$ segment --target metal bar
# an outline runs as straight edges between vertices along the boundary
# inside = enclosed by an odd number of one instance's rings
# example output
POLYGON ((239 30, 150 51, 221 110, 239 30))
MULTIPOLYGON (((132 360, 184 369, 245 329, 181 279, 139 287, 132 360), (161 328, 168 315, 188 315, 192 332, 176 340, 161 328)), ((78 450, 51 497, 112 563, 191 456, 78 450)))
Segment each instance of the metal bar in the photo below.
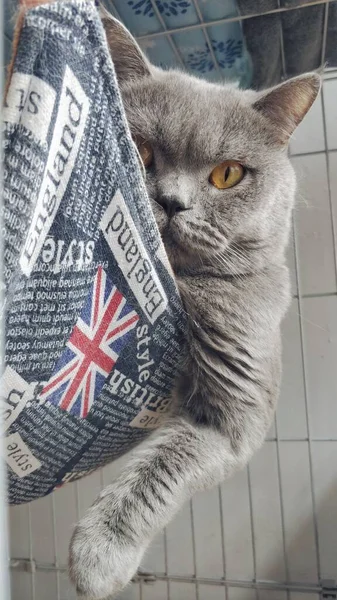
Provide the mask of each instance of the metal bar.
MULTIPOLYGON (((308 3, 295 6, 282 7, 259 13, 255 13, 247 15, 240 15, 236 17, 229 17, 217 20, 207 22, 207 27, 215 25, 220 25, 226 23, 238 22, 247 20, 252 18, 265 16, 282 13, 295 10, 300 10, 312 6, 316 6, 322 4, 324 0, 315 0, 308 3)), ((189 31, 202 29, 202 24, 189 25, 160 32, 138 36, 137 39, 140 40, 144 38, 151 39, 185 31, 189 31)), ((327 0, 328 3, 336 2, 337 0, 327 0)))
MULTIPOLYGON (((239 588, 247 588, 254 589, 258 592, 260 590, 287 591, 293 592, 318 594, 322 592, 323 588, 319 583, 315 584, 305 583, 264 581, 260 580, 255 581, 234 580, 230 579, 226 580, 222 579, 215 579, 198 577, 196 581, 200 584, 219 586, 225 586, 239 588)), ((192 583, 195 578, 182 576, 170 576, 170 581, 179 582, 192 583)), ((157 580, 166 580, 166 577, 162 575, 155 576, 157 580)), ((335 588, 331 588, 333 592, 335 588)), ((337 585, 335 589, 337 590, 337 585)))
MULTIPOLYGON (((327 129, 325 105, 324 97, 325 98, 324 82, 323 82, 321 94, 322 94, 322 108, 323 126, 325 150, 326 157, 327 179, 328 187, 329 205, 331 220, 332 235, 334 252, 335 276, 337 286, 337 232, 335 226, 335 217, 337 222, 337 215, 335 215, 334 204, 332 200, 331 178, 330 173, 330 159, 327 138, 327 129)), ((328 2, 325 7, 324 31, 323 35, 324 41, 324 46, 322 49, 322 63, 324 66, 326 55, 327 31, 328 23, 329 5, 328 2)))
MULTIPOLYGON (((220 517, 221 539, 222 554, 223 570, 223 574, 225 580, 226 578, 226 559, 225 548, 224 525, 223 508, 222 503, 222 491, 220 483, 218 487, 219 495, 219 505, 220 517)), ((228 587, 226 584, 225 589, 225 596, 226 600, 228 600, 228 587)))
POLYGON ((79 495, 80 497, 79 490, 79 483, 77 479, 75 482, 75 496, 76 512, 77 518, 76 516, 77 523, 80 519, 80 506, 79 495))
POLYGON ((123 20, 120 15, 118 10, 116 8, 114 2, 114 0, 108 0, 108 5, 110 5, 110 9, 115 13, 116 18, 122 22, 123 22, 123 20))
MULTIPOLYGON (((286 542, 285 526, 284 505, 283 493, 282 478, 280 459, 280 443, 278 429, 277 413, 275 413, 274 423, 276 436, 276 445, 277 467, 279 489, 280 507, 282 530, 282 537, 283 557, 285 569, 286 579, 288 582, 290 578, 289 564, 288 560, 286 542)), ((279 27, 282 73, 282 80, 287 78, 285 53, 282 22, 282 17, 280 14, 279 21, 279 27)), ((291 600, 290 593, 287 589, 287 600, 291 600)), ((278 0, 278 7, 281 8, 280 0, 278 0)))
MULTIPOLYGON (((0 522, 0 529, 1 533, 0 544, 0 587, 3 596, 3 600, 10 600, 11 596, 11 590, 9 573, 7 566, 9 559, 9 531, 7 499, 7 483, 5 473, 4 446, 4 440, 1 436, 0 443, 0 522)), ((1 357, 4 356, 3 349, 2 340, 0 340, 0 349, 1 357)), ((0 83, 0 92, 3 92, 3 80, 0 83)), ((3 295, 0 291, 0 302, 3 298, 3 295)), ((0 5, 0 17, 2 17, 2 10, 0 5)), ((0 56, 1 54, 1 47, 0 49, 0 56)))
MULTIPOLYGON (((33 551, 32 530, 31 507, 31 506, 32 505, 28 504, 28 532, 29 554, 30 560, 33 564, 33 551)), ((32 569, 30 573, 31 573, 31 594, 32 600, 36 600, 36 595, 35 574, 35 569, 32 569)))
MULTIPOLYGON (((308 442, 309 438, 307 437, 305 438, 279 438, 279 442, 308 442)), ((337 442, 337 438, 311 438, 312 443, 313 442, 337 442)), ((276 438, 267 438, 266 437, 265 442, 277 442, 276 438)))
MULTIPOLYGON (((302 301, 303 297, 300 292, 299 263, 297 248, 296 229, 294 225, 295 268, 298 293, 299 318, 302 360, 302 367, 304 386, 306 419, 308 438, 308 452, 309 462, 310 482, 313 512, 314 532, 318 576, 321 580, 320 546, 317 516, 316 499, 315 494, 313 470, 312 445, 313 440, 311 436, 311 426, 308 402, 308 393, 306 373, 305 346, 304 348, 304 331, 302 315, 302 301)), ((327 148, 327 135, 325 110, 324 101, 324 89, 322 89, 322 111, 325 147, 324 151, 326 156, 328 184, 329 198, 331 216, 333 239, 335 254, 335 268, 337 263, 336 252, 336 241, 333 220, 333 212, 330 180, 329 159, 329 154, 327 148)), ((328 3, 326 3, 325 8, 324 29, 323 33, 322 56, 322 62, 324 65, 325 57, 327 34, 328 14, 328 3)))
MULTIPOLYGON (((329 297, 336 296, 337 294, 337 292, 324 292, 320 293, 303 294, 302 297, 303 298, 312 298, 329 297)), ((298 295, 294 295, 293 298, 298 298, 298 295)))
POLYGON ((99 471, 100 475, 100 487, 102 492, 105 486, 105 482, 104 475, 103 471, 104 467, 101 467, 99 471))
MULTIPOLYGON (((329 156, 330 152, 333 152, 337 150, 333 150, 329 151, 327 147, 327 133, 326 114, 324 100, 324 84, 323 84, 321 93, 322 95, 322 105, 323 121, 324 141, 326 150, 322 152, 324 152, 326 156, 327 181, 328 185, 329 208, 330 212, 330 217, 332 232, 332 238, 334 253, 335 278, 337 287, 337 233, 335 225, 335 218, 337 224, 337 213, 335 216, 335 211, 334 204, 332 198, 331 180, 330 167, 330 158, 329 156)), ((333 296, 337 293, 332 292, 330 293, 320 294, 323 296, 333 296)), ((312 295, 303 295, 303 297, 317 297, 312 295)))
MULTIPOLYGON (((262 590, 287 591, 302 593, 307 593, 320 594, 324 588, 321 583, 271 581, 263 580, 242 580, 218 578, 211 578, 173 575, 168 576, 161 573, 139 573, 131 580, 135 583, 139 583, 141 579, 146 586, 147 581, 150 584, 156 581, 167 581, 168 578, 171 582, 194 583, 217 586, 224 586, 240 588, 250 588, 262 590)), ((69 571, 66 565, 56 567, 55 564, 36 562, 26 558, 12 558, 10 562, 10 569, 28 572, 33 569, 37 571, 48 571, 53 572, 57 570, 63 573, 69 571)), ((337 586, 329 589, 337 591, 337 586)))
POLYGON ((199 600, 199 587, 197 581, 197 573, 196 552, 195 530, 194 521, 194 515, 192 498, 189 503, 190 507, 191 530, 192 535, 193 561, 194 575, 193 580, 195 583, 195 588, 196 600, 199 600))
MULTIPOLYGON (((9 552, 9 530, 7 502, 7 486, 5 460, 5 443, 2 435, 0 441, 0 529, 1 533, 0 544, 0 588, 2 592, 3 600, 9 600, 11 593, 8 569, 6 567, 6 562, 9 552)), ((3 96, 5 84, 4 54, 5 46, 3 42, 0 48, 0 59, 2 67, 1 71, 0 88, 1 97, 3 96)), ((2 361, 5 356, 5 350, 4 335, 0 334, 0 355, 2 361)), ((3 25, 4 19, 4 3, 0 4, 0 21, 3 25)), ((5 296, 1 285, 0 296, 0 302, 2 307, 5 296)), ((3 174, 1 169, 0 178, 0 183, 3 184, 3 174)), ((2 151, 0 151, 0 159, 2 162, 3 156, 2 151)), ((1 430, 3 418, 1 414, 0 421, 1 430)), ((0 204, 2 210, 3 202, 1 197, 0 204)), ((1 243, 1 252, 3 247, 1 243)))
POLYGON ((311 429, 311 425, 308 401, 308 389, 306 373, 305 340, 302 313, 302 299, 300 291, 299 262, 297 247, 296 229, 293 215, 293 219, 295 266, 295 271, 298 293, 299 291, 298 304, 299 322, 301 346, 302 369, 305 404, 305 409, 306 425, 308 437, 308 455, 309 463, 310 483, 312 503, 313 512, 314 532, 315 545, 318 577, 321 578, 320 553, 316 502, 314 486, 313 463, 312 452, 311 429))
POLYGON ((204 21, 203 16, 198 3, 198 0, 192 0, 196 11, 200 22, 202 25, 202 30, 206 40, 206 42, 210 52, 215 68, 222 77, 222 73, 218 62, 214 52, 211 40, 208 33, 207 28, 204 21))
MULTIPOLYGON (((251 525, 252 547, 253 562, 254 580, 255 584, 257 581, 257 571, 256 558, 255 535, 255 530, 253 512, 252 494, 251 477, 250 470, 250 466, 248 463, 247 468, 247 479, 248 483, 249 503, 250 519, 251 525)), ((256 599, 259 600, 259 592, 256 587, 256 599)))
POLYGON ((165 32, 167 32, 168 36, 168 40, 173 51, 178 61, 185 70, 186 68, 184 62, 176 45, 174 41, 158 8, 156 4, 155 0, 150 0, 151 5, 159 21, 165 32))
MULTIPOLYGON (((165 575, 168 576, 168 553, 167 534, 167 529, 165 526, 163 536, 164 534, 164 551, 165 571, 165 575)), ((168 577, 167 584, 167 600, 170 600, 170 582, 168 577)))
POLYGON ((327 41, 328 19, 329 9, 329 3, 327 2, 326 1, 324 14, 323 35, 322 43, 321 62, 321 67, 324 68, 325 64, 326 51, 327 41))
MULTIPOLYGON (((284 44, 283 31, 282 22, 282 18, 280 17, 279 21, 280 37, 280 41, 281 59, 282 67, 283 79, 287 79, 286 64, 285 55, 284 44)), ((278 0, 278 8, 281 8, 280 1, 281 0, 278 0)))
MULTIPOLYGON (((283 494, 282 477, 280 457, 280 443, 278 431, 278 425, 277 414, 275 414, 274 424, 275 428, 276 436, 276 445, 277 467, 279 487, 280 507, 281 517, 282 531, 282 535, 283 555, 285 568, 286 580, 289 581, 290 579, 290 574, 286 543, 285 524, 284 501, 283 494)), ((290 600, 290 593, 287 589, 287 600, 290 600)))
POLYGON ((53 493, 50 497, 51 502, 52 516, 52 522, 53 540, 54 560, 57 572, 56 575, 56 586, 57 600, 60 600, 60 568, 58 564, 57 549, 56 524, 55 501, 55 497, 53 493))

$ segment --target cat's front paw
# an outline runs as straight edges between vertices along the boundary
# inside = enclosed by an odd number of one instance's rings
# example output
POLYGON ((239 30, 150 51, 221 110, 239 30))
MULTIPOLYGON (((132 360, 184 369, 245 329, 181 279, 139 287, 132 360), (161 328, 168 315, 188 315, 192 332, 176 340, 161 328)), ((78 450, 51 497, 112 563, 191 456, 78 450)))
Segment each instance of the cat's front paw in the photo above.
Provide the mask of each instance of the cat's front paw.
POLYGON ((137 570, 145 549, 133 537, 130 527, 118 509, 112 515, 108 513, 106 498, 102 498, 84 517, 75 528, 70 544, 69 567, 70 577, 76 588, 79 595, 87 599, 96 600, 104 599, 119 592, 130 580, 137 570))

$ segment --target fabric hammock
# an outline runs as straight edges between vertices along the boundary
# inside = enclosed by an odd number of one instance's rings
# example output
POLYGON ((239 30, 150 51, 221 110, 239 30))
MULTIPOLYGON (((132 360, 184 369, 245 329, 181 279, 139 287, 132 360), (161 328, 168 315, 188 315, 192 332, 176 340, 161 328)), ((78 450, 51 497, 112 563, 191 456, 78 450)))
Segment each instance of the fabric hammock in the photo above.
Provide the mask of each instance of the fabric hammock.
POLYGON ((5 429, 5 454, 8 465, 9 502, 22 503, 47 494, 63 483, 79 478, 128 450, 159 424, 169 409, 171 388, 181 360, 186 325, 184 312, 150 206, 137 153, 128 129, 112 63, 98 11, 93 3, 82 0, 69 0, 31 9, 24 16, 4 110, 4 279, 6 287, 5 318, 5 363, 3 367, 1 405, 5 429))

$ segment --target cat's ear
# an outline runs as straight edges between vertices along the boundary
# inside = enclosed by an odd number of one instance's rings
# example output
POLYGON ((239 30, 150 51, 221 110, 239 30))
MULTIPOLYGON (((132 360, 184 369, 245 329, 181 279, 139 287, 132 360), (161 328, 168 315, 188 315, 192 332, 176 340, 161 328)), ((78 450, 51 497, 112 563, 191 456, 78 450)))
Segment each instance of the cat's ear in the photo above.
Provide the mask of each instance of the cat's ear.
POLYGON ((100 13, 102 21, 106 34, 108 44, 114 65, 118 81, 121 84, 131 79, 137 79, 151 75, 151 65, 145 56, 134 38, 122 23, 113 17, 101 6, 100 13))
POLYGON ((282 144, 286 144, 294 131, 300 123, 312 105, 320 90, 321 84, 321 77, 315 73, 309 73, 291 79, 272 88, 259 93, 257 99, 252 106, 264 115, 274 127, 278 142, 282 144))

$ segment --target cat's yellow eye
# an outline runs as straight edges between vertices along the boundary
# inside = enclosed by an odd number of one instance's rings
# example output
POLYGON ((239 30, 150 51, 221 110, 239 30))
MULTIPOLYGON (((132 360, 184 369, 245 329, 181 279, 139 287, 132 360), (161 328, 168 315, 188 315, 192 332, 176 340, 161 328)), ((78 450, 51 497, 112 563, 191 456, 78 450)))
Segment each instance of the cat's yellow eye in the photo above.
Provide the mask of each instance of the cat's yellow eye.
POLYGON ((244 167, 239 163, 235 161, 228 160, 215 167, 211 173, 209 179, 210 183, 218 189, 227 189, 232 187, 236 185, 243 179, 244 175, 244 167))
POLYGON ((146 168, 150 167, 153 159, 153 150, 151 144, 143 138, 139 136, 136 136, 135 141, 140 155, 143 163, 145 167, 146 168))

